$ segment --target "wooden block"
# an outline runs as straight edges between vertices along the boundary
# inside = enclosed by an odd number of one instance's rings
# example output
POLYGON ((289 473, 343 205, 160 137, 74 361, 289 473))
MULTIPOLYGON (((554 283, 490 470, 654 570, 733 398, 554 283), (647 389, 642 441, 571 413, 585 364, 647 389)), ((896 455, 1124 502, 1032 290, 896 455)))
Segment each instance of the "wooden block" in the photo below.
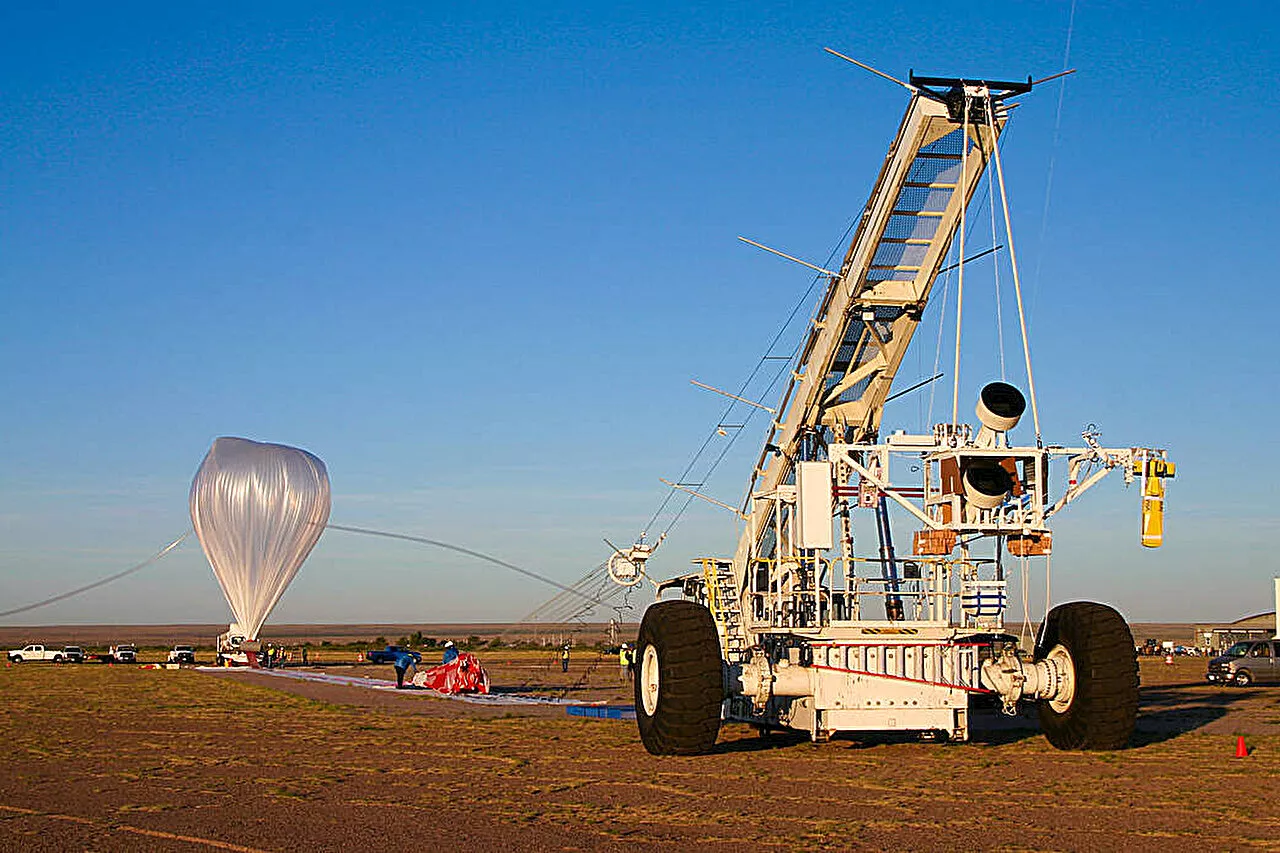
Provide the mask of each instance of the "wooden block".
POLYGON ((1050 555, 1052 548, 1052 533, 1047 531, 1042 533, 1022 534, 1009 535, 1006 539, 1006 549, 1012 556, 1039 556, 1050 555))

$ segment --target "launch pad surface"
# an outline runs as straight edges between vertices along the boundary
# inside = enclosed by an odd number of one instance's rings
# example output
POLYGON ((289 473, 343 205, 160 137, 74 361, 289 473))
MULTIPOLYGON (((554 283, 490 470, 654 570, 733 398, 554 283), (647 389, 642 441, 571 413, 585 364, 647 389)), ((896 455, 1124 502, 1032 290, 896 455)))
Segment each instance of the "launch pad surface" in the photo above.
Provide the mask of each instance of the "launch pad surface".
MULTIPOLYGON (((744 843, 778 849, 845 847, 852 832, 869 849, 1178 849, 1267 849, 1280 825, 1280 809, 1265 798, 1244 804, 1240 787, 1280 775, 1280 692, 1268 688, 1222 689, 1203 684, 1203 658, 1143 658, 1142 705, 1132 748, 1111 754, 1054 751, 1032 728, 975 729, 973 743, 964 747, 890 738, 837 740, 820 748, 791 737, 760 738, 746 726, 727 726, 713 754, 693 759, 648 756, 630 724, 567 717, 560 708, 486 708, 351 687, 240 675, 219 678, 192 670, 34 666, 0 670, 0 761, 0 848, 6 849, 317 850, 464 844, 513 849, 740 849, 744 843), (779 801, 779 787, 803 779, 808 795, 779 801), (1010 812, 989 808, 1013 789, 1023 805, 1010 812), (1251 755, 1234 758, 1236 732, 1245 735, 1251 755)), ((495 686, 510 686, 519 672, 492 658, 495 686)), ((564 687, 557 665, 543 687, 564 687)), ((599 691, 618 674, 599 669, 599 691)), ((587 663, 578 660, 567 678, 576 680, 587 663)))

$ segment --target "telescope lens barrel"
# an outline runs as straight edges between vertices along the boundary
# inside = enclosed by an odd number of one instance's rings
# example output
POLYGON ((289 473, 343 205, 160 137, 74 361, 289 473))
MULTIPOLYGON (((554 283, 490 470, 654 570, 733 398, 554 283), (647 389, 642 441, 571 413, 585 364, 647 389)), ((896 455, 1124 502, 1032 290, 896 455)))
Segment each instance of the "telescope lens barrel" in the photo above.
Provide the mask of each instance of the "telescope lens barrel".
POLYGON ((1010 474, 997 459, 979 457, 968 459, 963 472, 963 487, 967 501, 974 506, 984 509, 993 509, 1004 501, 1012 490, 1012 480, 1010 474))
POLYGON ((1010 430, 1016 425, 1026 408, 1026 400, 1021 391, 1014 386, 1003 382, 991 382, 982 388, 976 410, 977 417, 984 426, 992 430, 1003 432, 1010 430))

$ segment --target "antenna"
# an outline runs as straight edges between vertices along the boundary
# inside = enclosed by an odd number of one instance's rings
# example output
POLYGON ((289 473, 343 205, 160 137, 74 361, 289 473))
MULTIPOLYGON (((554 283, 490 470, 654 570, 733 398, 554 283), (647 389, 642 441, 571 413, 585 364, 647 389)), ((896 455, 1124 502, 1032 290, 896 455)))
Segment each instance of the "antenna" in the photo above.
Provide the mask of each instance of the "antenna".
POLYGON ((853 64, 876 75, 899 85, 914 93, 919 91, 918 87, 898 79, 871 66, 832 49, 827 46, 822 49, 830 54, 853 64))
POLYGON ((819 273, 832 277, 838 277, 839 273, 831 271, 755 241, 740 235, 739 234, 738 239, 743 242, 761 249, 806 267, 819 273))
POLYGON ((743 520, 749 519, 749 517, 737 509, 723 502, 703 494, 693 489, 678 483, 674 483, 663 478, 659 478, 661 482, 672 488, 682 491, 733 513, 743 520))
POLYGON ((1031 83, 1032 86, 1040 85, 1047 82, 1072 74, 1076 73, 1077 69, 1073 68, 1036 80, 1031 83))
MULTIPOLYGON (((696 380, 691 379, 690 382, 694 385, 751 406, 761 409, 775 415, 777 410, 759 403, 714 387, 696 380)), ((726 426, 722 424, 717 426, 726 426)))

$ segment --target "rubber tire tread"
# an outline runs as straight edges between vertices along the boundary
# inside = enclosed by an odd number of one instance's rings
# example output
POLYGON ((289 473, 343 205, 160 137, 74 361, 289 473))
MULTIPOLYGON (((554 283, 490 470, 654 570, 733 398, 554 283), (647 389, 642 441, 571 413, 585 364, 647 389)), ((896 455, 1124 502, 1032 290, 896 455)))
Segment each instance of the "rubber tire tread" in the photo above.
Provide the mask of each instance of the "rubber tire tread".
POLYGON ((1037 641, 1035 657, 1040 661, 1055 645, 1062 644, 1071 654, 1075 670, 1075 693, 1071 705, 1061 713, 1054 710, 1047 700, 1037 704, 1041 729, 1053 747, 1064 750, 1117 750, 1127 746, 1135 727, 1139 697, 1138 663, 1132 634, 1122 615, 1109 606, 1093 602, 1070 602, 1056 607, 1048 614, 1037 641))
POLYGON ((689 755, 704 754, 713 748, 719 732, 724 691, 719 640, 710 611, 704 606, 694 602, 678 600, 658 602, 647 609, 642 620, 636 644, 635 710, 642 743, 652 755, 689 755), (657 704, 652 717, 645 712, 642 695, 642 674, 645 649, 654 645, 658 655, 659 689, 657 704))

